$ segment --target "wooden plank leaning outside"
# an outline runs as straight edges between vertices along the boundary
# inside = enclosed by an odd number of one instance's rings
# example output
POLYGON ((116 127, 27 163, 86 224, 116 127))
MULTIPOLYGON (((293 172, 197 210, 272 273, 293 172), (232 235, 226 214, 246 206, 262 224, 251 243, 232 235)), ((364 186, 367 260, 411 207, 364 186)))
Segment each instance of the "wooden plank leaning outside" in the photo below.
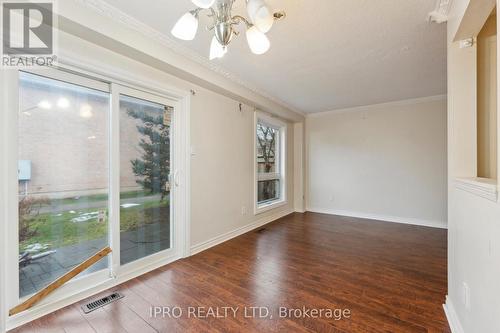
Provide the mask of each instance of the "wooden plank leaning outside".
POLYGON ((111 247, 106 247, 98 252, 88 259, 65 274, 38 292, 25 301, 13 308, 9 312, 9 316, 12 316, 28 309, 46 297, 51 293, 76 276, 112 252, 111 247))

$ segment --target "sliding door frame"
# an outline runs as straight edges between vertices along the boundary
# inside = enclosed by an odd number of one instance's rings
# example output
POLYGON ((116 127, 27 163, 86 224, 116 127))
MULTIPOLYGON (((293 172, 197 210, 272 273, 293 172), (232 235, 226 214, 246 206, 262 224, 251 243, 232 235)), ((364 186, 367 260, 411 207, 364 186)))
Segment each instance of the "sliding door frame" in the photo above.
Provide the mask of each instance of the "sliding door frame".
POLYGON ((0 329, 5 323, 7 329, 11 329, 87 297, 176 260, 190 255, 190 101, 191 95, 189 91, 178 90, 161 81, 156 81, 103 64, 90 65, 74 54, 66 54, 59 57, 58 69, 63 76, 67 73, 79 75, 84 80, 94 80, 108 85, 111 98, 109 120, 109 190, 108 194, 109 220, 109 230, 116 230, 108 233, 110 245, 114 251, 109 258, 109 269, 93 273, 68 283, 31 309, 11 317, 8 316, 8 310, 19 303, 18 254, 18 188, 17 173, 18 147, 19 69, 2 70, 3 100, 0 119, 6 123, 0 147, 1 164, 0 181, 3 185, 0 208, 4 207, 0 229, 0 262, 2 266, 0 282, 0 321, 0 329), (170 249, 156 253, 143 259, 120 266, 119 233, 120 185, 119 94, 129 95, 127 92, 134 92, 133 97, 140 95, 153 96, 174 108, 172 114, 172 138, 171 145, 173 165, 171 171, 173 175, 171 195, 174 206, 171 215, 171 243, 170 249))
MULTIPOLYGON (((8 101, 7 124, 9 128, 9 133, 7 139, 8 152, 6 160, 8 164, 7 195, 7 233, 8 239, 6 244, 7 248, 6 252, 10 254, 7 259, 7 304, 8 308, 12 308, 22 302, 30 296, 19 297, 19 279, 18 274, 19 270, 18 255, 19 251, 18 228, 18 206, 19 202, 18 197, 19 190, 18 177, 19 127, 19 101, 20 93, 19 77, 21 72, 32 74, 103 92, 110 93, 110 84, 53 68, 34 69, 22 69, 9 72, 8 84, 10 91, 7 97, 8 101)), ((48 300, 55 300, 63 297, 63 293, 72 294, 79 290, 85 289, 87 285, 100 284, 110 277, 109 271, 103 269, 72 280, 55 292, 48 300)), ((108 138, 111 142, 111 132, 107 131, 108 138)), ((108 223, 108 237, 111 232, 108 223)), ((109 148, 108 150, 108 162, 110 161, 109 148)), ((110 110, 108 110, 108 120, 110 115, 110 110)))
MULTIPOLYGON (((0 186, 0 251, 4 251, 8 239, 6 230, 7 224, 6 207, 7 187, 4 182, 4 176, 6 172, 7 159, 5 158, 7 149, 6 139, 8 130, 6 115, 4 111, 8 109, 6 98, 2 98, 0 106, 0 186)), ((5 292, 5 284, 7 272, 6 256, 0 253, 0 332, 6 332, 7 311, 8 313, 6 301, 5 292)), ((8 71, 0 69, 0 92, 5 92, 2 94, 7 94, 6 76, 8 71)))
POLYGON ((176 158, 177 156, 177 148, 175 144, 177 140, 177 131, 180 130, 177 126, 175 116, 180 107, 179 102, 170 98, 156 94, 120 85, 121 84, 111 83, 111 116, 110 129, 111 133, 115 133, 110 141, 110 154, 111 158, 110 169, 110 208, 110 229, 116 232, 110 232, 110 245, 113 250, 110 266, 112 276, 119 276, 156 262, 164 258, 175 258, 178 239, 183 236, 178 232, 180 228, 176 228, 176 218, 181 218, 175 206, 178 201, 178 191, 177 180, 178 171, 176 158), (156 103, 173 108, 173 116, 171 120, 170 137, 170 161, 173 168, 170 169, 171 188, 170 195, 171 199, 170 206, 170 246, 169 248, 125 264, 121 264, 120 237, 120 228, 121 224, 120 213, 120 174, 121 170, 120 159, 120 117, 121 119, 120 100, 120 96, 127 96, 150 102, 156 103))

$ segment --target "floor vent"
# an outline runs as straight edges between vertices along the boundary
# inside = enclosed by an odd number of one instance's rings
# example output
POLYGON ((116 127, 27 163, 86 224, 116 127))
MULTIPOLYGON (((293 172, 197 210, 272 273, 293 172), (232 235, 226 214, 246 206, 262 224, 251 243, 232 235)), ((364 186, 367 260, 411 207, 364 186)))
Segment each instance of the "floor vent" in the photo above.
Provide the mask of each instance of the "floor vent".
POLYGON ((262 233, 268 230, 266 229, 268 228, 263 227, 265 228, 261 228, 256 231, 258 233, 262 233))
POLYGON ((82 306, 82 310, 83 310, 85 314, 89 313, 97 309, 107 305, 111 303, 124 297, 123 295, 118 292, 115 292, 110 295, 101 298, 97 300, 92 301, 82 306))

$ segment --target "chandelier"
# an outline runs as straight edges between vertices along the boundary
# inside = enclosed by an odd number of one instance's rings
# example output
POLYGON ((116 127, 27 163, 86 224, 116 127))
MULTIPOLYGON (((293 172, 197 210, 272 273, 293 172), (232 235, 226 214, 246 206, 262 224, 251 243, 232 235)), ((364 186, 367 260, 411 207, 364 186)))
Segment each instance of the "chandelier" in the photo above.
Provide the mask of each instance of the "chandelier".
POLYGON ((272 28, 274 21, 282 19, 286 16, 284 12, 280 12, 272 13, 264 0, 246 0, 246 6, 249 19, 239 15, 232 15, 232 8, 235 0, 192 0, 193 4, 197 6, 197 8, 186 13, 179 19, 171 31, 172 35, 182 40, 193 40, 196 35, 199 23, 198 18, 201 11, 208 11, 208 16, 213 19, 213 24, 207 27, 207 31, 214 31, 214 36, 211 41, 210 54, 209 59, 222 58, 227 52, 227 47, 234 37, 240 33, 234 27, 240 24, 245 24, 247 42, 252 53, 259 55, 266 53, 270 47, 270 42, 265 34, 272 28))

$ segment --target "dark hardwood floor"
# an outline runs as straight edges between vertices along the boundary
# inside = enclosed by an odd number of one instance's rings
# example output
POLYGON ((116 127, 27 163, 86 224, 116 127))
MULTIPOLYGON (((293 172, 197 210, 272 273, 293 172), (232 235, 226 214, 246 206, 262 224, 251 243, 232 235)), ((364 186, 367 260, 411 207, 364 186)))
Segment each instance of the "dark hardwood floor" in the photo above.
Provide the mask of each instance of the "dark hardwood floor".
POLYGON ((447 234, 446 230, 310 213, 289 215, 266 226, 264 230, 253 231, 196 255, 161 268, 114 288, 126 296, 122 299, 85 316, 80 307, 84 302, 67 307, 15 330, 15 332, 126 332, 130 333, 167 332, 378 332, 450 332, 442 309, 447 288, 447 234), (298 312, 280 319, 280 306, 289 309, 332 309, 349 310, 342 319, 330 318, 333 313, 323 310, 322 318, 309 318, 298 312), (180 319, 150 316, 151 306, 171 307, 176 306, 183 310, 180 319), (209 311, 209 306, 223 316, 225 307, 239 307, 235 317, 230 309, 226 318, 194 318, 193 309, 209 311), (244 308, 250 316, 252 306, 263 307, 262 314, 268 309, 272 318, 245 318, 244 308))

